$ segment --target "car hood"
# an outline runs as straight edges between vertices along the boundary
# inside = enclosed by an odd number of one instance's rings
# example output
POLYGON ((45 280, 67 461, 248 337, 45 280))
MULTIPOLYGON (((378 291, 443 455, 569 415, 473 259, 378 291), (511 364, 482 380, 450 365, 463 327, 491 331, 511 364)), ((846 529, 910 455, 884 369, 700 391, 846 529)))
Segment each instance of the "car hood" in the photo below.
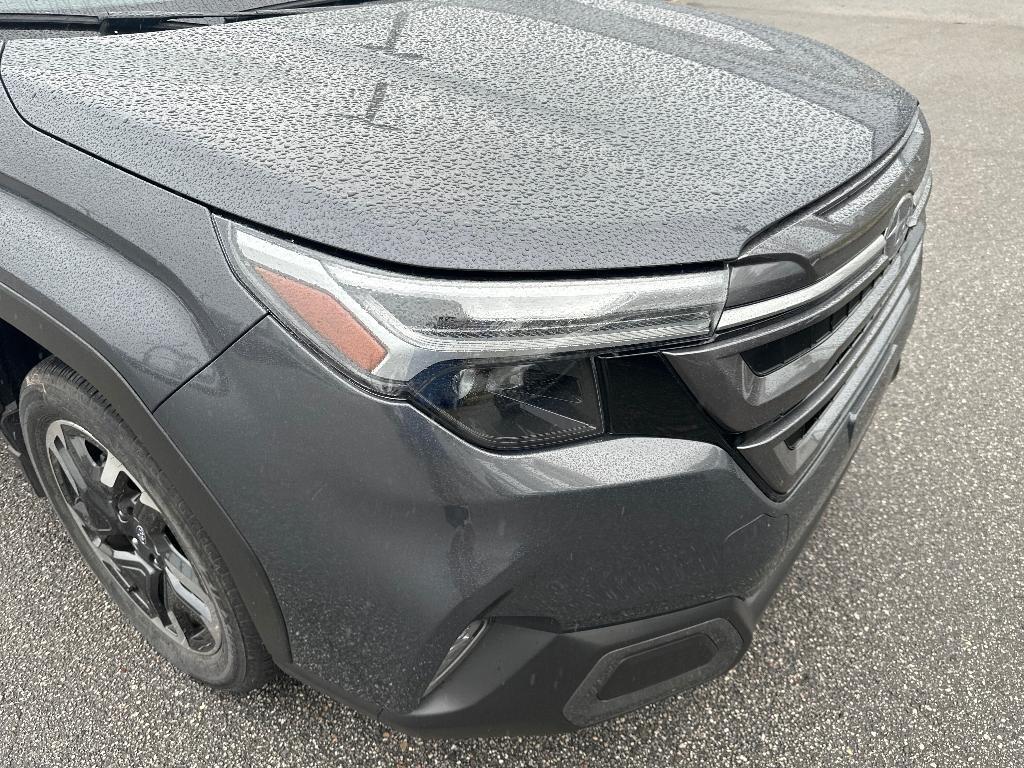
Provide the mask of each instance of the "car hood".
POLYGON ((18 110, 28 123, 120 167, 231 215, 316 243, 380 260, 422 268, 512 272, 616 269, 690 264, 737 257, 749 237, 848 180, 891 146, 907 128, 917 102, 893 82, 837 51, 791 34, 676 6, 616 0, 382 2, 282 18, 140 35, 11 41, 3 51, 0 75, 18 110))

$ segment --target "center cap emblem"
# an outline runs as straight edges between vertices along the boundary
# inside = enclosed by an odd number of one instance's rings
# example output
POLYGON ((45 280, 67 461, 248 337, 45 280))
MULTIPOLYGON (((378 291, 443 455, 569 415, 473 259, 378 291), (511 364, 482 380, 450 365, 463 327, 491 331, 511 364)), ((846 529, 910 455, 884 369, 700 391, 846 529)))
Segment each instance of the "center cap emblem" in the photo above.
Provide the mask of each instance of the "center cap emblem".
POLYGON ((890 221, 884 232, 885 245, 884 250, 885 255, 890 259, 896 256, 908 237, 910 226, 910 222, 914 209, 913 196, 909 193, 902 198, 893 211, 890 221))

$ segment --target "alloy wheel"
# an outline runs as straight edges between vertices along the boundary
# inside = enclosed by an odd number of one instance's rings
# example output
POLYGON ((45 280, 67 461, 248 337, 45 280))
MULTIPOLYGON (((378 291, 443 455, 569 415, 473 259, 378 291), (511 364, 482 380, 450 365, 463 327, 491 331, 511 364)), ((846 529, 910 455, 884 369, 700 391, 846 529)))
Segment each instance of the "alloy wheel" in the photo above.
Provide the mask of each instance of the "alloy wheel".
POLYGON ((130 599, 154 624, 175 641, 198 653, 211 654, 219 648, 221 637, 220 625, 207 590, 172 529, 165 520, 156 502, 113 453, 82 427, 66 420, 57 420, 47 427, 46 444, 50 467, 73 519, 80 529, 95 555, 130 599))

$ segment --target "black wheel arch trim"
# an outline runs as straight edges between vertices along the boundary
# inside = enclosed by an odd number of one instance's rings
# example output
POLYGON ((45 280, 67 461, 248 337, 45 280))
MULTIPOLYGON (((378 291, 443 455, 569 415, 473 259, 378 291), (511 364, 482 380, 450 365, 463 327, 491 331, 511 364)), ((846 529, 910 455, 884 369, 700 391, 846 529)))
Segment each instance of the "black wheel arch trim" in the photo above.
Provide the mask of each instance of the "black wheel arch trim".
POLYGON ((4 283, 0 282, 0 317, 62 360, 88 380, 110 402, 164 471, 180 495, 199 519, 227 565, 264 645, 278 666, 291 667, 291 653, 284 617, 271 584, 260 562, 233 522, 130 385, 104 357, 74 332, 4 283))

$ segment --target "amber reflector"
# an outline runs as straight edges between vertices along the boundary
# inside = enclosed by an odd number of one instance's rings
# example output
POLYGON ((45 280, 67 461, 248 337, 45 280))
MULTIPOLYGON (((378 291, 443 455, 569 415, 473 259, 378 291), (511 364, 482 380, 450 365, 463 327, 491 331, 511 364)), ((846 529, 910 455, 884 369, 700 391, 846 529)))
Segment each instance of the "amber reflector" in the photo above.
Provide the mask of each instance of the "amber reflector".
POLYGON ((259 266, 255 266, 255 270, 268 286, 300 316, 314 331, 344 354, 349 359, 367 372, 372 372, 386 357, 387 351, 377 338, 327 292, 259 266))

